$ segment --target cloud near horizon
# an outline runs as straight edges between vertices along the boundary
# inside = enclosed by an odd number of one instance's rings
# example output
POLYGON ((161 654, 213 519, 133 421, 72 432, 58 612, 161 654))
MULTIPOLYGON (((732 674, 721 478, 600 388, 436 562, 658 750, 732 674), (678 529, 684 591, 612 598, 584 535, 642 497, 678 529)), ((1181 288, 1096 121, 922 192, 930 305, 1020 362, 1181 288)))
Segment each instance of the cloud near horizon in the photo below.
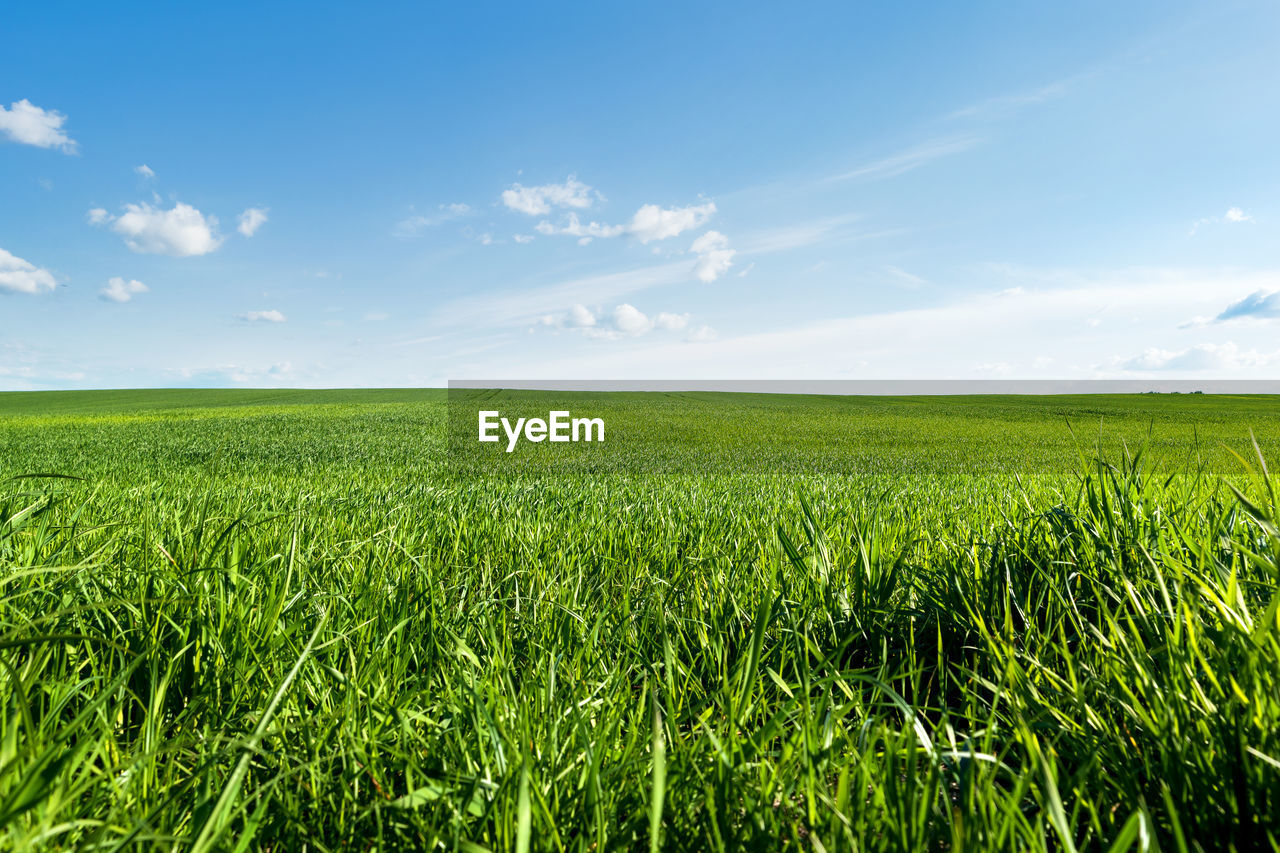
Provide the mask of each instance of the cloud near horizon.
POLYGON ((1217 293, 1239 294, 1274 289, 1280 272, 1242 273, 1170 269, 1125 269, 1079 273, 1054 269, 1010 268, 1001 273, 1009 284, 934 306, 870 312, 788 323, 779 328, 748 329, 704 343, 695 362, 677 342, 655 338, 640 360, 631 349, 599 350, 585 363, 579 354, 557 354, 525 364, 528 378, 553 378, 575 372, 579 378, 718 378, 747 375, 762 378, 964 378, 997 374, 1011 378, 1133 378, 1148 375, 1208 376, 1228 372, 1244 378, 1267 378, 1280 362, 1280 354, 1261 329, 1244 328, 1234 340, 1206 338, 1176 325, 1186 315, 1209 312, 1217 293))
POLYGON ((1256 349, 1243 350, 1231 340, 1222 344, 1204 343, 1195 345, 1179 351, 1173 351, 1156 348, 1147 348, 1141 355, 1122 362, 1123 369, 1131 371, 1186 371, 1201 372, 1211 370, 1235 370, 1251 368, 1264 368, 1280 362, 1280 350, 1265 353, 1256 349))

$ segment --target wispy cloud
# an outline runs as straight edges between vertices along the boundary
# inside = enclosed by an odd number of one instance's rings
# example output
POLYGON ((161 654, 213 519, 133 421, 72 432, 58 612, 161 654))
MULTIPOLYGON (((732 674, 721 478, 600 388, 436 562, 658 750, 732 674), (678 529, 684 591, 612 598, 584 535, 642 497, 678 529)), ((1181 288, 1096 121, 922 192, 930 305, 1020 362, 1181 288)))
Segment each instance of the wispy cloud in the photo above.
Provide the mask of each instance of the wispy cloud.
POLYGON ((886 265, 882 268, 902 286, 914 289, 928 284, 929 283, 926 279, 908 272, 894 265, 886 265))
POLYGON ((546 236, 561 235, 574 237, 584 244, 595 238, 606 238, 615 237, 625 233, 625 227, 621 225, 609 225, 593 221, 583 224, 576 213, 570 211, 559 226, 547 220, 540 221, 535 227, 535 231, 546 236))
POLYGON ((1003 116, 1028 106, 1033 106, 1064 97, 1080 82, 1095 76, 1097 71, 1076 75, 1026 92, 996 96, 984 99, 948 114, 945 118, 952 119, 1003 116))
POLYGON ((237 319, 250 323, 271 323, 275 324, 287 322, 284 313, 274 309, 266 310, 253 310, 241 313, 236 315, 237 319))
POLYGON ((243 211, 238 218, 238 232, 245 237, 252 237, 260 227, 268 221, 269 208, 252 207, 243 211))
MULTIPOLYGON (((691 273, 688 260, 678 260, 662 264, 614 273, 582 277, 544 287, 503 291, 489 295, 464 297, 445 304, 432 318, 434 323, 442 327, 462 328, 516 326, 536 323, 559 306, 576 304, 593 305, 614 302, 648 289, 687 281, 691 273)), ((698 256, 691 272, 695 277, 724 275, 740 254, 757 255, 784 251, 825 242, 835 238, 842 240, 872 239, 899 233, 895 230, 853 234, 844 229, 856 217, 840 216, 750 234, 742 250, 730 249, 728 238, 718 232, 706 232, 690 248, 698 256)), ((745 274, 755 264, 749 264, 740 274, 745 274)))
POLYGON ((742 247, 742 253, 752 255, 784 251, 822 244, 875 239, 903 234, 903 229, 886 229, 868 232, 855 232, 848 227, 860 219, 853 214, 806 221, 748 233, 739 242, 742 247))
POLYGON ((1222 216, 1202 218, 1193 223, 1189 231, 1190 236, 1194 236, 1202 226, 1214 224, 1230 224, 1249 223, 1254 221, 1252 216, 1238 207, 1230 207, 1222 216))
POLYGON ((472 213, 472 208, 464 203, 453 203, 451 204, 440 204, 436 212, 428 215, 416 214, 407 217, 398 222, 393 230, 393 235, 402 239, 408 239, 418 235, 422 230, 465 217, 472 213))
POLYGON ((1280 290, 1269 291, 1263 290, 1258 290, 1231 304, 1214 318, 1214 322, 1222 322, 1242 318, 1271 319, 1280 318, 1280 290))
POLYGON ((263 366, 251 365, 225 364, 203 367, 174 368, 166 370, 168 374, 179 377, 185 382, 199 386, 213 386, 224 385, 228 382, 239 384, 252 383, 257 386, 266 385, 277 385, 285 381, 296 382, 297 372, 290 362, 284 361, 263 366))
POLYGON ((615 273, 583 277, 547 286, 460 298, 444 305, 432 318, 437 326, 451 328, 508 326, 534 323, 557 306, 616 302, 626 296, 649 288, 686 281, 688 274, 688 263, 682 261, 615 273))
MULTIPOLYGON (((474 326, 485 327, 518 325, 536 322, 557 306, 616 302, 632 294, 648 289, 688 281, 691 267, 686 259, 647 267, 607 274, 588 276, 538 288, 503 291, 489 295, 464 297, 445 304, 432 319, 441 326, 460 327, 474 326)), ((781 229, 753 233, 748 247, 739 252, 728 247, 728 239, 716 232, 717 236, 695 244, 707 254, 714 252, 730 252, 728 256, 722 254, 709 256, 705 270, 708 274, 715 268, 717 276, 724 273, 726 261, 732 262, 738 254, 762 254, 787 250, 822 242, 853 219, 849 217, 835 217, 781 229)), ((887 231, 867 234, 841 235, 841 239, 868 239, 898 232, 887 231)), ((694 265, 694 276, 704 269, 700 257, 694 265)))
POLYGON ((1213 303, 1213 293, 1255 291, 1260 280, 1280 281, 1280 272, 1246 274, 1136 269, 1108 271, 1011 270, 1021 285, 999 287, 939 305, 832 318, 732 336, 706 343, 693 363, 686 349, 656 341, 637 352, 599 353, 587 364, 570 356, 527 365, 529 378, 569 375, 616 378, 643 377, 718 378, 740 376, 787 378, 802 375, 818 378, 960 378, 998 373, 1016 377, 1125 377, 1151 372, 1209 375, 1257 375, 1277 365, 1262 328, 1232 341, 1188 339, 1188 331, 1176 329, 1177 319, 1213 303), (1115 321, 1101 328, 1088 322, 1104 309, 1115 321))
POLYGON ((935 160, 971 149, 983 140, 973 136, 961 136, 936 139, 911 147, 892 155, 873 161, 849 171, 832 176, 827 180, 838 181, 857 179, 869 180, 895 177, 925 165, 935 160))
POLYGON ((0 390, 33 390, 66 387, 72 383, 79 383, 86 378, 86 373, 75 361, 67 359, 64 354, 65 347, 60 345, 55 349, 39 345, 33 346, 21 341, 12 340, 0 342, 0 390))

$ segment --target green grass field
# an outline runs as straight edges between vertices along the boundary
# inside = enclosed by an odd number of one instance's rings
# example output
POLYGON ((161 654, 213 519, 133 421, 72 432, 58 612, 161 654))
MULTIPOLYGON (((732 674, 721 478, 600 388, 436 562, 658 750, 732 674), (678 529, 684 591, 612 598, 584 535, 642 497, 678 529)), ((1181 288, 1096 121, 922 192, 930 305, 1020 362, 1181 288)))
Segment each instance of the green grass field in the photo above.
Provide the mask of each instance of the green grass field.
POLYGON ((464 404, 440 391, 133 391, 0 394, 0 849, 437 850, 1161 850, 1276 849, 1280 844, 1280 551, 1276 494, 1258 458, 1280 459, 1280 399, 1207 396, 848 398, 694 394, 490 395, 488 406, 545 412, 552 400, 606 419, 609 439, 593 447, 535 445, 504 459, 453 448, 449 425, 470 423, 464 404))

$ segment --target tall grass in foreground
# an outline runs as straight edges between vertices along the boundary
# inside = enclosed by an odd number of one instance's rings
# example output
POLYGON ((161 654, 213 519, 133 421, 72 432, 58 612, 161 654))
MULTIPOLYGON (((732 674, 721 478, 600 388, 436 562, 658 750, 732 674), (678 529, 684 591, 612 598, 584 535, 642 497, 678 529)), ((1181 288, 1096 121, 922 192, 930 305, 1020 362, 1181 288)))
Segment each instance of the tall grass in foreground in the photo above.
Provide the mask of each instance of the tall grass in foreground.
POLYGON ((1165 850, 1280 847, 1280 544, 1273 481, 1260 470, 1240 495, 1208 476, 1154 478, 1139 458, 1091 465, 1059 487, 1016 490, 946 516, 947 490, 903 489, 874 501, 834 480, 793 490, 776 531, 741 516, 732 499, 760 485, 724 479, 695 486, 585 479, 567 484, 441 482, 331 497, 304 489, 266 497, 211 483, 205 491, 19 480, 0 501, 0 843, 9 849, 478 849, 1165 850))

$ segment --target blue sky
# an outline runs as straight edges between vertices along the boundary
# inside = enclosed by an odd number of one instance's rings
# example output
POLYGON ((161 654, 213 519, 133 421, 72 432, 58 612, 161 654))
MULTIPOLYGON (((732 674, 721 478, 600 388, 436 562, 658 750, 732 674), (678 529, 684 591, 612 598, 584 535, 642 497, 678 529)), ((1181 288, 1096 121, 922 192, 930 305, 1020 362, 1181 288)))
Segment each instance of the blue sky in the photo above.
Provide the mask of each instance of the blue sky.
POLYGON ((244 4, 24 4, 5 11, 0 44, 0 389, 180 386, 439 386, 451 378, 892 378, 1275 377, 1280 370, 1280 86, 1280 7, 1275 2, 978 4, 774 4, 408 5, 244 4))

